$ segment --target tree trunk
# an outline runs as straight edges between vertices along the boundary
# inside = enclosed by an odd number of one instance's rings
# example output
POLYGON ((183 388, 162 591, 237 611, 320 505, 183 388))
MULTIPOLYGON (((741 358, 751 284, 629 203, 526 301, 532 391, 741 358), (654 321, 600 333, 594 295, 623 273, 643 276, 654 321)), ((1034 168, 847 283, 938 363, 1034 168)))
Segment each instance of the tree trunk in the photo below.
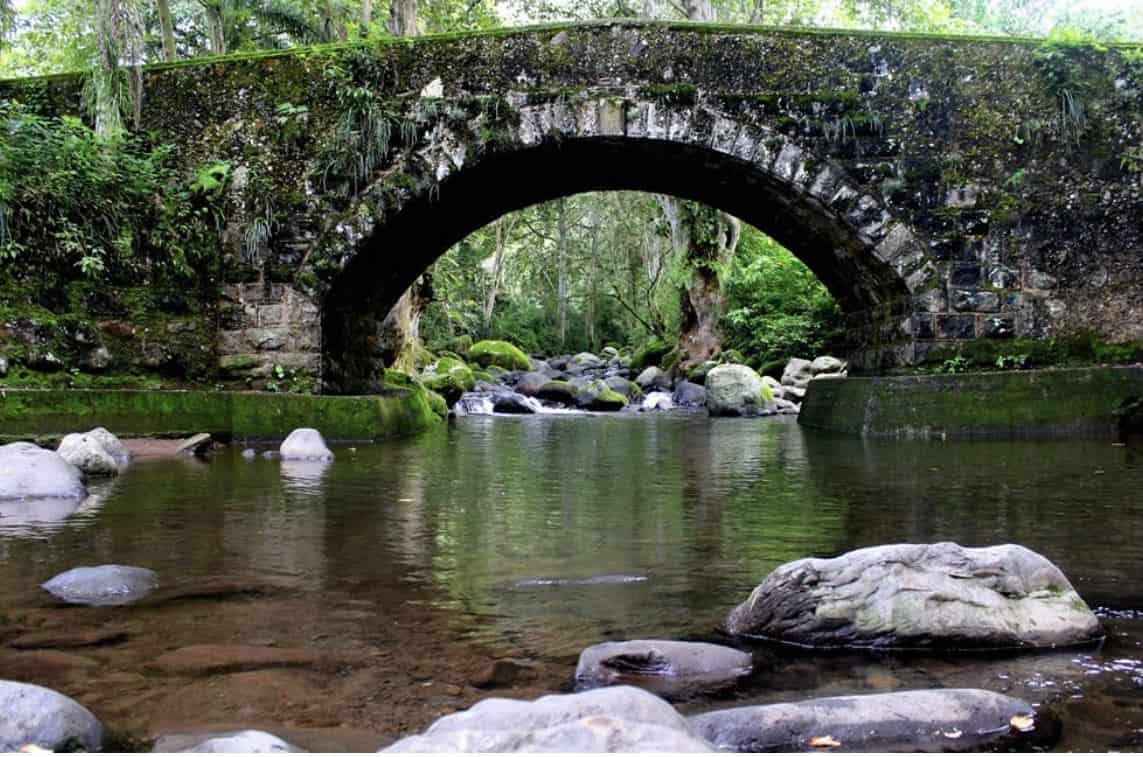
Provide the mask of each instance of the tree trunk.
POLYGON ((688 232, 685 252, 687 264, 691 267, 690 283, 682 295, 679 347, 684 356, 682 362, 683 367, 697 364, 710 359, 722 349, 722 336, 719 323, 724 309, 725 298, 719 277, 719 270, 728 263, 736 248, 742 227, 738 220, 722 212, 696 203, 680 202, 680 223, 686 226, 688 232))
POLYGON ((223 0, 208 0, 205 4, 206 22, 211 52, 215 55, 222 55, 226 53, 225 25, 224 14, 222 4, 223 0))
POLYGON ((591 237, 591 254, 588 285, 588 301, 585 310, 585 330, 591 350, 599 349, 596 339, 596 309, 598 293, 597 276, 599 241, 599 220, 597 216, 592 226, 591 237))
POLYGON ((177 60, 177 53, 173 20, 169 0, 156 0, 162 43, 163 60, 170 62, 177 60))
POLYGON ((361 7, 362 36, 368 36, 372 20, 372 0, 362 0, 361 7))
POLYGON ((390 13, 388 23, 388 30, 395 36, 415 36, 419 34, 418 27, 418 0, 391 0, 390 13))
POLYGON ((557 316, 558 336, 561 346, 566 341, 568 318, 568 304, 570 284, 569 280, 567 238, 567 221, 566 198, 562 198, 557 201, 557 268, 558 272, 557 295, 557 316))
POLYGON ((482 316, 482 322, 486 333, 491 323, 499 293, 503 286, 505 275, 505 261, 508 242, 518 216, 513 215, 503 217, 494 223, 495 237, 495 247, 493 259, 492 282, 486 296, 482 316))
POLYGON ((699 22, 711 22, 715 20, 715 15, 712 0, 684 0, 684 10, 688 20, 699 22))

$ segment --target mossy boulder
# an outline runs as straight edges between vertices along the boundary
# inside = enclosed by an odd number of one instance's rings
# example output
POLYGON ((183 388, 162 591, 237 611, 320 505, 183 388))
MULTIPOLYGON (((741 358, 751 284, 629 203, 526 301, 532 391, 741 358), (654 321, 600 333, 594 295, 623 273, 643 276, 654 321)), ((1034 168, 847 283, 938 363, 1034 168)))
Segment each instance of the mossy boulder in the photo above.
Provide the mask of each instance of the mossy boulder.
POLYGON ((497 383, 497 379, 490 373, 481 369, 472 369, 472 375, 477 382, 497 383))
POLYGON ((587 410, 601 412, 614 412, 624 409, 628 403, 627 398, 611 389, 602 381, 594 381, 581 389, 578 394, 576 400, 577 405, 587 410))
POLYGON ((455 338, 449 343, 450 350, 454 353, 463 357, 467 358, 474 343, 472 337, 466 334, 455 338))
POLYGON ((395 369, 385 369, 383 377, 383 383, 386 388, 408 389, 412 389, 416 388, 417 380, 408 374, 395 369))
POLYGON ((525 353, 517 347, 508 342, 493 340, 484 340, 473 345, 469 352, 469 359, 484 368, 495 366, 511 371, 513 370, 526 371, 531 368, 531 361, 525 353))
POLYGON ((429 406, 433 413, 439 417, 444 418, 448 415, 449 407, 446 399, 440 394, 434 391, 426 389, 426 395, 429 406))
POLYGON ((642 398, 644 393, 641 387, 637 384, 621 376, 611 376, 604 379, 604 383, 612 390, 622 395, 630 401, 642 398))
POLYGON ((553 402, 568 405, 576 404, 577 398, 579 394, 579 389, 573 384, 569 382, 560 380, 552 380, 543 385, 535 396, 544 401, 553 402))
POLYGON ((691 367, 687 372, 686 380, 694 384, 700 385, 705 385, 707 374, 719 364, 715 361, 705 361, 691 367))
POLYGON ((442 395, 451 407, 465 392, 474 391, 476 380, 471 369, 457 357, 440 357, 421 378, 427 389, 442 395))
POLYGON ((658 366, 663 358, 674 349, 674 346, 660 339, 654 339, 635 352, 632 358, 630 367, 634 370, 641 370, 650 366, 658 366))

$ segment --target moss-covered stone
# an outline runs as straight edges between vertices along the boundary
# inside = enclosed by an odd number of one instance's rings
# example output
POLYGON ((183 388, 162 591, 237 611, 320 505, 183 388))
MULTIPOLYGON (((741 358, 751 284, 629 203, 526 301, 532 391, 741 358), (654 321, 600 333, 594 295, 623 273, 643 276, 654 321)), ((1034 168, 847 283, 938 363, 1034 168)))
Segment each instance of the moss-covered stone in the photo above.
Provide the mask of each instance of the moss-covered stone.
POLYGON ((195 391, 8 390, 0 394, 0 427, 5 441, 60 435, 101 425, 121 436, 184 436, 206 432, 221 438, 252 439, 281 439, 296 427, 315 427, 331 440, 371 440, 426 430, 438 422, 425 390, 418 388, 409 390, 393 390, 379 396, 361 397, 324 397, 286 394, 195 391))
POLYGON ((674 346, 660 339, 653 339, 635 352, 631 360, 631 369, 638 371, 653 366, 659 366, 662 359, 673 350, 674 346))
POLYGON ((1112 438, 1120 432, 1122 411, 1132 400, 1143 396, 1143 367, 1087 368, 937 375, 820 379, 810 382, 798 421, 808 427, 872 437, 931 438, 1011 437, 1089 434, 1112 438))
POLYGON ((449 411, 449 407, 445 398, 440 394, 434 391, 426 389, 427 400, 430 408, 439 418, 443 418, 447 417, 449 411))
POLYGON ((496 366, 508 370, 529 370, 531 366, 531 361, 525 353, 516 346, 504 341, 490 340, 483 340, 473 345, 469 352, 469 359, 482 367, 496 366))
POLYGON ((569 382, 560 380, 552 380, 543 385, 536 394, 536 398, 546 401, 569 405, 575 404, 580 390, 573 384, 569 382))
POLYGON ((610 388, 602 380, 597 380, 580 389, 576 398, 576 404, 587 410, 599 412, 614 412, 624 409, 628 403, 627 398, 610 388))

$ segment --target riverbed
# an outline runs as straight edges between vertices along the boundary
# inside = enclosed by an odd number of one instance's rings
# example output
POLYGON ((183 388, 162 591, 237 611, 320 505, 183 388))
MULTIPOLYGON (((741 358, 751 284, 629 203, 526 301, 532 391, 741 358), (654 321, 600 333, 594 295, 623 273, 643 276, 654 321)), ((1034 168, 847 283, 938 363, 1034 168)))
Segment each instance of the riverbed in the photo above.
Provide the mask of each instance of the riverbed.
POLYGON ((1059 750, 1139 749, 1143 739, 1143 445, 1094 441, 876 442, 803 430, 793 418, 709 419, 703 415, 631 414, 466 417, 421 436, 354 448, 338 447, 331 465, 243 458, 236 446, 209 459, 139 463, 112 482, 93 487, 94 496, 79 511, 50 523, 0 517, 0 677, 39 683, 71 695, 102 718, 125 748, 145 749, 159 735, 251 727, 273 731, 311 749, 372 750, 486 696, 527 697, 569 690, 579 650, 598 641, 637 638, 699 639, 727 643, 719 624, 769 570, 789 560, 889 542, 953 540, 971 546, 1018 541, 1058 564, 1105 623, 1109 638, 1100 646, 1029 655, 818 654, 753 645, 757 672, 730 691, 693 694, 677 704, 687 713, 741 704, 918 687, 980 687, 1013 694, 1055 712, 1063 726, 1059 750), (71 567, 104 563, 139 565, 159 571, 163 587, 139 607, 64 608, 37 587, 49 577, 71 567))

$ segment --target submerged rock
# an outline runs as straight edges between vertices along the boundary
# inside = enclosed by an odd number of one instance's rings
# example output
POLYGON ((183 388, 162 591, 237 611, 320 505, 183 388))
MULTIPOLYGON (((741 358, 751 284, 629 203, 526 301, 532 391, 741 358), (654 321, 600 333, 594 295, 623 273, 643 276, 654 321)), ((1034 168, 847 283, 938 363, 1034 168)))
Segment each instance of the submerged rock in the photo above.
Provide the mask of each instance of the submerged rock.
POLYGON ((815 746, 814 739, 830 738, 841 751, 962 751, 975 750, 1028 736, 1013 727, 1013 719, 1031 733, 1035 733, 1038 718, 1034 709, 1024 701, 980 689, 942 689, 824 698, 799 702, 735 708, 693 716, 689 721, 696 732, 722 751, 747 752, 776 751, 805 751, 815 746))
POLYGON ((300 428, 292 431, 280 445, 279 452, 282 460, 331 460, 335 457, 326 444, 320 432, 311 428, 300 428))
POLYGON ((158 587, 158 575, 149 569, 129 566, 113 565, 103 565, 94 567, 77 567, 59 574, 41 585, 43 589, 59 599, 70 604, 97 606, 119 606, 135 603, 158 587))
POLYGON ((408 737, 387 748, 385 752, 523 752, 546 751, 575 752, 709 752, 712 747, 694 735, 685 719, 663 700, 647 692, 631 687, 610 687, 577 694, 547 696, 533 701, 493 698, 483 700, 468 710, 439 719, 422 735, 408 737))
POLYGON ((767 406, 767 398, 762 380, 754 370, 745 365, 733 364, 724 364, 716 367, 709 372, 705 385, 706 399, 706 406, 711 416, 754 416, 774 413, 767 406))
POLYGON ((91 712, 70 698, 52 690, 34 685, 9 681, 0 681, 0 752, 16 752, 29 745, 48 751, 100 751, 104 737, 104 728, 91 712))
POLYGON ((1099 622, 1059 569, 1042 556, 1017 544, 969 549, 949 542, 929 545, 902 544, 865 548, 831 559, 804 559, 777 567, 725 621, 729 632, 814 647, 941 648, 978 648, 1049 647, 1095 640, 1101 634, 1099 622))
POLYGON ((592 686, 606 686, 621 682, 637 683, 641 681, 650 683, 648 687, 660 693, 666 693, 675 688, 707 688, 725 686, 750 673, 752 668, 752 656, 732 648, 708 643, 654 640, 635 640, 620 642, 607 642, 588 647, 580 655, 575 675, 578 684, 592 686))
POLYGON ((11 499, 79 499, 87 495, 83 473, 57 453, 26 442, 18 442, 0 446, 0 500, 11 499))
POLYGON ((267 732, 255 730, 244 730, 233 732, 205 735, 174 735, 159 737, 151 751, 169 753, 296 753, 305 751, 267 732))

